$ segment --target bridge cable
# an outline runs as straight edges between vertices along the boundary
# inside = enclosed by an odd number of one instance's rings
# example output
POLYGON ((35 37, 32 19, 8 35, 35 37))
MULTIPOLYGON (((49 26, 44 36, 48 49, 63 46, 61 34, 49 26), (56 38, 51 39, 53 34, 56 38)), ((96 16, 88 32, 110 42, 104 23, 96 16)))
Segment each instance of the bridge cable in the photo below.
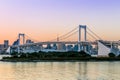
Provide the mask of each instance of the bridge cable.
POLYGON ((99 39, 102 40, 100 37, 89 28, 87 26, 87 29, 99 39))
POLYGON ((93 38, 93 39, 97 40, 97 38, 92 35, 92 34, 87 31, 87 34, 93 38))
POLYGON ((78 32, 79 31, 76 31, 62 38, 60 38, 60 40, 64 40, 70 37, 78 32))
MULTIPOLYGON (((78 27, 75 27, 74 29, 71 30, 72 30, 62 35, 60 37, 58 36, 59 40, 62 40, 60 38, 64 38, 65 37, 65 38, 68 37, 73 31, 75 31, 78 27)), ((53 39, 49 41, 53 41, 58 39, 53 39)), ((63 39, 62 39, 63 40, 63 39)))
POLYGON ((29 39, 33 41, 38 42, 40 41, 34 39, 27 35, 24 35, 29 39))

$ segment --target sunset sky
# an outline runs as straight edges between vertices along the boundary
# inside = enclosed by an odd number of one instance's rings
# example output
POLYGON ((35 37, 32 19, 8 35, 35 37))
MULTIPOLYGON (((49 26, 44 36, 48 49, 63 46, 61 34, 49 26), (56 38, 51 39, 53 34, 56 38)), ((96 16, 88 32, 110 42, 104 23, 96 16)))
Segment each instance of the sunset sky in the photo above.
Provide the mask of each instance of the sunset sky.
POLYGON ((78 26, 79 24, 86 25, 104 40, 120 40, 120 0, 0 0, 0 43, 3 43, 3 40, 10 40, 10 45, 15 39, 16 41, 18 33, 24 33, 28 35, 34 39, 41 41, 49 40, 54 39, 57 35, 61 35, 65 33, 78 26))

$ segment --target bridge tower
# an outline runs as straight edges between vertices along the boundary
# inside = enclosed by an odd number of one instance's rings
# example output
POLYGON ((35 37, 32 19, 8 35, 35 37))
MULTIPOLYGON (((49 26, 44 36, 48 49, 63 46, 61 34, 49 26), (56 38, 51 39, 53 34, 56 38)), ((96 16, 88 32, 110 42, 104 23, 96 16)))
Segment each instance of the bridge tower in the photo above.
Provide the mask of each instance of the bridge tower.
POLYGON ((84 40, 86 43, 87 39, 87 31, 86 27, 87 29, 86 25, 79 25, 79 29, 78 40, 78 51, 82 50, 81 49, 81 46, 80 42, 82 41, 82 29, 84 29, 84 40))
POLYGON ((23 39, 23 43, 21 44, 25 44, 25 34, 23 33, 19 33, 18 36, 18 53, 20 53, 20 46, 21 36, 23 39))
POLYGON ((19 33, 18 37, 19 41, 18 45, 20 45, 21 38, 21 36, 23 40, 23 44, 25 44, 25 34, 21 33, 19 33))
POLYGON ((78 42, 81 42, 82 38, 82 34, 81 29, 84 29, 84 41, 87 41, 87 33, 86 35, 87 32, 86 27, 87 29, 86 25, 79 25, 79 32, 78 39, 79 37, 78 42))

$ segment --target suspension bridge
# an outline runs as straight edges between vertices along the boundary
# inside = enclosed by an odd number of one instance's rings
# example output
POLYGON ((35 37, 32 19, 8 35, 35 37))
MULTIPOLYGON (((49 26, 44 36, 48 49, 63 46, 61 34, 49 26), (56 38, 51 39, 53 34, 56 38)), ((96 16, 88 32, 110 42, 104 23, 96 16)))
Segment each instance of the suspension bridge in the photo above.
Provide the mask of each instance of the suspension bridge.
POLYGON ((120 47, 120 42, 118 41, 105 41, 89 28, 85 25, 78 25, 80 26, 76 27, 70 31, 62 35, 57 37, 57 38, 47 41, 41 42, 43 41, 38 42, 40 41, 33 39, 27 35, 23 33, 19 33, 18 36, 17 40, 14 42, 12 46, 11 45, 7 51, 9 53, 15 52, 22 53, 29 53, 42 51, 47 52, 58 52, 75 51, 80 51, 82 50, 89 54, 106 55, 108 55, 108 53, 112 52, 116 54, 116 55, 120 54, 119 45, 120 47), (77 39, 78 40, 73 40, 73 38, 77 39), (78 38, 75 38, 76 37, 78 38))

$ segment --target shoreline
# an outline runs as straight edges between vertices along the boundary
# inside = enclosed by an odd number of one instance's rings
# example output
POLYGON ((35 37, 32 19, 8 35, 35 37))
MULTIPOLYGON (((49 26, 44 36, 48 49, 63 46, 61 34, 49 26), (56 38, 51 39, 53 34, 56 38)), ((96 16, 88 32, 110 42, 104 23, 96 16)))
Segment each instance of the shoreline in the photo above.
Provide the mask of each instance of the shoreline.
POLYGON ((70 59, 66 58, 68 59, 62 58, 58 59, 60 58, 57 59, 57 58, 52 59, 54 58, 48 58, 44 59, 46 58, 42 59, 29 59, 25 58, 27 59, 23 58, 11 59, 1 59, 0 61, 5 62, 100 62, 111 61, 109 62, 114 61, 120 61, 120 58, 95 58, 91 57, 93 58, 79 58, 75 59, 74 57, 74 59, 68 58, 70 59))
POLYGON ((0 61, 9 62, 69 62, 73 61, 71 62, 84 61, 88 61, 86 62, 91 61, 100 61, 98 62, 102 61, 100 62, 107 61, 120 61, 120 56, 116 56, 112 53, 109 53, 109 55, 105 57, 106 56, 102 57, 103 56, 99 57, 94 57, 89 54, 87 54, 87 53, 83 51, 78 52, 74 52, 70 51, 72 52, 49 52, 47 53, 45 52, 31 53, 32 54, 26 53, 27 54, 21 53, 18 55, 18 53, 15 53, 15 52, 11 54, 11 57, 7 56, 9 57, 3 57, 0 61))

